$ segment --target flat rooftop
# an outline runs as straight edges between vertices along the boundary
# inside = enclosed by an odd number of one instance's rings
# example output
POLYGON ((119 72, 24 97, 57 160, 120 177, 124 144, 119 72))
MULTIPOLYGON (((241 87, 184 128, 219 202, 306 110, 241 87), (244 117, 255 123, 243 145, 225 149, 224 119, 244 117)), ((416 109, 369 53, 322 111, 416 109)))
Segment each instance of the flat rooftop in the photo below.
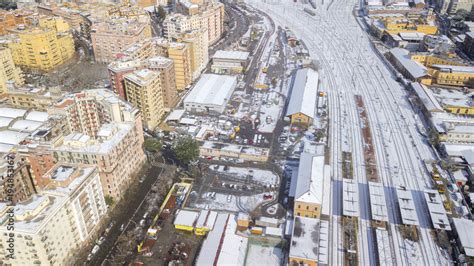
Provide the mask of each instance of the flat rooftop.
POLYGON ((318 262, 319 263, 323 264, 327 263, 329 234, 329 222, 322 220, 297 216, 294 219, 293 233, 292 234, 289 255, 292 258, 300 258, 318 262))
POLYGON ((234 60, 238 60, 243 61, 247 60, 249 56, 249 52, 237 51, 231 51, 219 50, 214 54, 213 59, 217 59, 234 60))
POLYGON ((370 198, 372 217, 373 220, 388 222, 387 204, 386 204, 384 188, 383 184, 374 182, 368 182, 369 188, 370 198))
POLYGON ((419 223, 417 215, 415 208, 413 197, 411 191, 403 188, 397 188, 397 193, 402 219, 403 224, 408 225, 419 225, 419 223))
POLYGON ((359 217, 359 193, 358 184, 356 181, 349 179, 343 179, 343 215, 353 217, 359 217))
POLYGON ((449 220, 447 216, 446 210, 444 207, 443 202, 438 191, 436 190, 425 190, 424 194, 428 207, 430 214, 433 226, 436 229, 451 231, 451 228, 449 220))
POLYGON ((236 86, 237 80, 234 76, 223 75, 207 74, 203 74, 197 83, 192 89, 190 93, 188 94, 184 100, 184 103, 194 103, 206 105, 218 105, 218 106, 226 104, 236 86))

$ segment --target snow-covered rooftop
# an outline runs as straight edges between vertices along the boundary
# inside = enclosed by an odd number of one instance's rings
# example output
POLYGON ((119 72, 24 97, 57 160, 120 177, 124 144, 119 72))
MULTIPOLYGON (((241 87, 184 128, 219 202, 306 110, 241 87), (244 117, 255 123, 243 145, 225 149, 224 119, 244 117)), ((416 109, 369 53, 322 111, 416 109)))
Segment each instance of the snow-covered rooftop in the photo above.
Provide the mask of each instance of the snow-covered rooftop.
POLYGON ((376 227, 375 231, 376 235, 377 246, 379 257, 379 262, 381 266, 389 265, 393 265, 393 258, 391 252, 391 248, 389 235, 387 230, 380 228, 376 227))
POLYGON ((343 179, 343 215, 353 217, 359 217, 359 193, 358 184, 356 181, 349 179, 343 179))
POLYGON ((217 265, 223 265, 221 266, 230 265, 244 265, 245 261, 246 249, 247 251, 248 238, 240 235, 236 234, 237 225, 236 216, 232 214, 229 217, 227 225, 224 234, 223 240, 218 258, 217 265))
POLYGON ((322 204, 323 199, 324 173, 324 156, 315 156, 309 153, 303 153, 300 158, 300 163, 298 173, 298 177, 296 187, 295 197, 295 201, 307 202, 309 203, 322 204))
POLYGON ((294 114, 301 113, 309 117, 314 118, 316 106, 317 94, 319 78, 319 73, 309 68, 305 68, 297 71, 294 77, 292 86, 291 91, 290 99, 287 107, 286 116, 289 116, 294 114))
POLYGON ((184 100, 184 103, 193 103, 207 105, 216 105, 220 106, 225 104, 235 88, 237 83, 237 79, 233 76, 223 75, 207 74, 203 74, 197 84, 193 87, 191 91, 184 100))
POLYGON ((419 223, 412 194, 411 190, 407 190, 403 188, 397 188, 397 193, 402 219, 403 224, 408 225, 419 225, 419 223))
POLYGON ((382 221, 388 222, 387 205, 386 203, 384 189, 383 184, 375 182, 368 182, 370 195, 371 211, 373 220, 382 221))
POLYGON ((458 66, 448 65, 444 65, 434 64, 436 65, 432 65, 432 68, 440 70, 440 71, 454 73, 454 72, 459 73, 474 73, 474 67, 468 66, 458 66))
POLYGON ((221 239, 224 232, 226 228, 227 222, 229 218, 229 213, 218 213, 214 226, 213 230, 209 232, 201 247, 199 254, 196 260, 196 265, 201 266, 214 265, 215 261, 216 261, 220 245, 221 245, 221 239))
POLYGON ((185 112, 185 110, 183 109, 175 109, 170 113, 166 119, 166 122, 171 121, 176 121, 180 120, 183 116, 185 112))
POLYGON ((398 63, 400 63, 406 70, 414 79, 420 78, 427 75, 427 68, 421 64, 411 59, 409 55, 409 51, 405 49, 399 48, 394 48, 390 50, 390 52, 398 63))
POLYGON ((440 105, 438 101, 435 97, 430 89, 426 88, 426 86, 420 83, 412 82, 411 85, 413 89, 427 110, 431 112, 442 112, 443 110, 442 106, 440 105))
POLYGON ((0 131, 0 143, 5 144, 16 145, 18 144, 26 138, 30 134, 26 133, 9 130, 2 130, 4 131, 0 131))
POLYGON ((439 229, 446 230, 450 231, 451 229, 450 223, 446 213, 446 210, 443 205, 443 202, 437 190, 426 190, 424 194, 428 207, 433 225, 435 229, 439 229))
POLYGON ((234 60, 239 60, 243 61, 247 60, 249 56, 249 52, 237 51, 231 51, 219 50, 214 54, 213 59, 217 59, 234 60))
POLYGON ((195 211, 185 210, 181 209, 183 210, 179 210, 176 216, 174 223, 174 225, 178 225, 187 226, 193 227, 199 215, 199 212, 195 211))
POLYGON ((13 130, 21 132, 26 132, 31 133, 38 129, 38 128, 42 126, 43 122, 40 122, 28 120, 19 120, 15 122, 10 126, 11 131, 12 130, 13 130))
POLYGON ((293 232, 292 234, 289 255, 292 258, 299 258, 317 262, 323 264, 327 263, 328 253, 329 229, 329 224, 327 221, 311 218, 297 216, 294 220, 293 232))
POLYGON ((23 117, 27 112, 27 110, 14 108, 4 107, 0 107, 0 116, 5 117, 12 118, 23 117))
POLYGON ((474 234, 472 234, 472 231, 474 227, 474 221, 470 220, 457 218, 453 218, 453 223, 457 233, 462 246, 467 256, 469 256, 473 257, 474 255, 474 234))
POLYGON ((108 128, 110 131, 110 126, 113 125, 113 133, 106 137, 95 140, 92 139, 87 135, 80 133, 74 133, 67 135, 64 139, 64 143, 60 146, 54 148, 54 150, 59 151, 72 152, 87 153, 106 154, 117 146, 124 139, 126 135, 130 133, 134 126, 133 123, 128 123, 123 123, 105 124, 100 128, 108 128))

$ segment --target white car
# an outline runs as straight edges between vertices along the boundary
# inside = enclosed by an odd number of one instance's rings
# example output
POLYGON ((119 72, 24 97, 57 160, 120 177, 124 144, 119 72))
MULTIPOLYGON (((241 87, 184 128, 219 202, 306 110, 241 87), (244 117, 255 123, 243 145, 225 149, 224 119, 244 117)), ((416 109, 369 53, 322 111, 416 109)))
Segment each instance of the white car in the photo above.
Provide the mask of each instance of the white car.
POLYGON ((93 255, 94 255, 98 252, 100 248, 99 245, 95 245, 92 250, 91 253, 93 255))
POLYGON ((229 204, 232 200, 232 195, 228 195, 227 198, 227 202, 229 202, 229 204))

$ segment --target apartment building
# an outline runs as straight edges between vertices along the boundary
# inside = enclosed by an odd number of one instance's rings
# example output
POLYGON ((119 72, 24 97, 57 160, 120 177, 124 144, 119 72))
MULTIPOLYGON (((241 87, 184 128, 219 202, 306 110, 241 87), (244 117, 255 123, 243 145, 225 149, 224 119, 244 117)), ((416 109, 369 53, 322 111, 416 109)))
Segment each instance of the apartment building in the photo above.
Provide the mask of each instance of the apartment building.
POLYGON ((20 68, 16 67, 14 63, 12 55, 10 49, 6 47, 0 47, 0 96, 6 93, 8 85, 10 82, 16 86, 22 86, 24 83, 23 74, 20 68))
POLYGON ((186 43, 190 45, 189 46, 191 57, 191 65, 192 79, 195 80, 199 77, 202 72, 206 67, 209 61, 209 52, 208 54, 209 47, 208 36, 206 27, 201 29, 193 30, 182 34, 177 38, 178 42, 186 43))
POLYGON ((157 56, 158 57, 153 57, 147 60, 146 63, 148 69, 160 72, 160 84, 162 89, 163 95, 163 102, 164 108, 168 111, 176 105, 179 100, 179 98, 176 86, 175 74, 175 70, 173 60, 168 58, 157 56))
POLYGON ((133 44, 137 43, 144 39, 151 37, 151 28, 149 20, 145 22, 131 19, 118 18, 108 21, 100 22, 92 25, 91 32, 91 36, 94 55, 97 62, 104 63, 109 63, 113 61, 117 58, 117 55, 133 44))
POLYGON ((29 69, 43 71, 50 71, 64 63, 74 56, 75 52, 73 39, 71 34, 67 32, 59 32, 52 28, 43 28, 38 27, 21 30, 18 30, 14 32, 17 37, 7 45, 11 49, 13 60, 15 65, 29 69))
POLYGON ((167 44, 167 56, 173 60, 175 68, 176 86, 178 91, 182 91, 186 89, 190 85, 192 81, 192 77, 191 54, 188 44, 171 42, 167 44))
POLYGON ((134 123, 130 122, 123 122, 121 123, 112 123, 102 125, 95 139, 83 133, 73 133, 66 136, 54 145, 53 152, 56 161, 60 162, 93 165, 98 167, 101 182, 104 194, 113 198, 118 199, 122 197, 124 192, 131 184, 135 176, 145 161, 146 157, 143 150, 143 135, 140 129, 136 128, 134 123))
POLYGON ((121 122, 131 122, 135 123, 136 127, 141 129, 141 120, 139 110, 127 103, 121 100, 114 94, 110 91, 106 89, 94 89, 68 95, 51 107, 48 112, 52 114, 59 114, 65 116, 68 127, 70 132, 80 132, 86 134, 91 137, 96 137, 101 125, 106 123, 121 122))
POLYGON ((439 64, 434 64, 436 65, 432 65, 428 72, 432 77, 435 84, 445 85, 452 86, 463 86, 474 87, 474 67, 466 66, 443 65, 439 64))
POLYGON ((188 16, 180 14, 174 14, 167 17, 163 23, 163 29, 164 37, 170 40, 179 35, 186 32, 203 28, 207 28, 208 40, 209 44, 211 45, 217 42, 222 36, 224 29, 224 5, 221 3, 209 3, 211 4, 200 7, 201 11, 199 14, 188 16))
POLYGON ((26 19, 32 14, 30 11, 22 10, 16 10, 10 11, 4 10, 0 10, 0 35, 5 35, 9 33, 9 30, 15 29, 16 28, 20 25, 26 25, 28 20, 26 19))
POLYGON ((161 86, 161 81, 160 72, 154 71, 147 69, 143 69, 135 71, 124 76, 126 94, 127 96, 127 100, 134 106, 140 109, 142 113, 143 122, 145 127, 153 131, 159 124, 164 114, 164 109, 163 90, 161 86))
MULTIPOLYGON (((36 193, 33 180, 31 178, 26 164, 23 163, 21 157, 14 154, 1 153, 0 164, 0 206, 2 201, 7 201, 11 202, 15 204, 22 201, 26 200, 36 193), (14 191, 14 193, 9 193, 9 191, 14 191)), ((0 136, 5 137, 5 135, 0 133, 0 136)))
POLYGON ((59 87, 55 87, 45 88, 47 87, 35 88, 23 87, 21 88, 15 88, 9 89, 7 93, 8 99, 8 104, 16 108, 23 108, 27 109, 31 108, 38 111, 47 111, 48 107, 50 106, 62 97, 63 93, 59 87))
MULTIPOLYGON (((13 233, 15 243, 14 258, 2 260, 6 263, 13 265, 63 265, 72 264, 76 259, 77 252, 84 242, 90 239, 95 233, 99 224, 107 210, 97 170, 95 167, 90 167, 66 165, 57 165, 42 178, 49 180, 49 184, 42 191, 23 202, 19 203, 12 207, 0 202, 0 234, 5 235, 13 233), (13 208, 15 223, 13 232, 8 227, 9 217, 13 208)), ((9 238, 4 236, 0 240, 0 246, 7 247, 9 238)), ((8 251, 3 247, 0 251, 0 255, 3 259, 8 251)))
POLYGON ((109 78, 112 90, 118 94, 121 99, 125 100, 126 96, 124 80, 125 75, 134 71, 142 67, 142 61, 137 59, 129 61, 127 60, 118 60, 113 62, 108 65, 109 78))

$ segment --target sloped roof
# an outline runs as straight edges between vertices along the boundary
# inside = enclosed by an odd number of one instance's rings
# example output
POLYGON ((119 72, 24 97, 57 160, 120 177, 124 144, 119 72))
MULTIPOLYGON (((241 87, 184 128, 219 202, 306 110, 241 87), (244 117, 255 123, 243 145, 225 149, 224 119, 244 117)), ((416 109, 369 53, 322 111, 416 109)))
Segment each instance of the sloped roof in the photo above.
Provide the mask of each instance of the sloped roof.
POLYGON ((294 114, 301 113, 314 119, 314 114, 315 114, 319 75, 318 72, 308 68, 297 70, 294 78, 291 90, 290 100, 287 108, 286 117, 294 114))
POLYGON ((324 167, 324 156, 315 156, 309 153, 303 153, 300 158, 300 163, 298 171, 298 176, 296 189, 295 196, 295 201, 299 201, 320 204, 322 204, 323 195, 324 167))

